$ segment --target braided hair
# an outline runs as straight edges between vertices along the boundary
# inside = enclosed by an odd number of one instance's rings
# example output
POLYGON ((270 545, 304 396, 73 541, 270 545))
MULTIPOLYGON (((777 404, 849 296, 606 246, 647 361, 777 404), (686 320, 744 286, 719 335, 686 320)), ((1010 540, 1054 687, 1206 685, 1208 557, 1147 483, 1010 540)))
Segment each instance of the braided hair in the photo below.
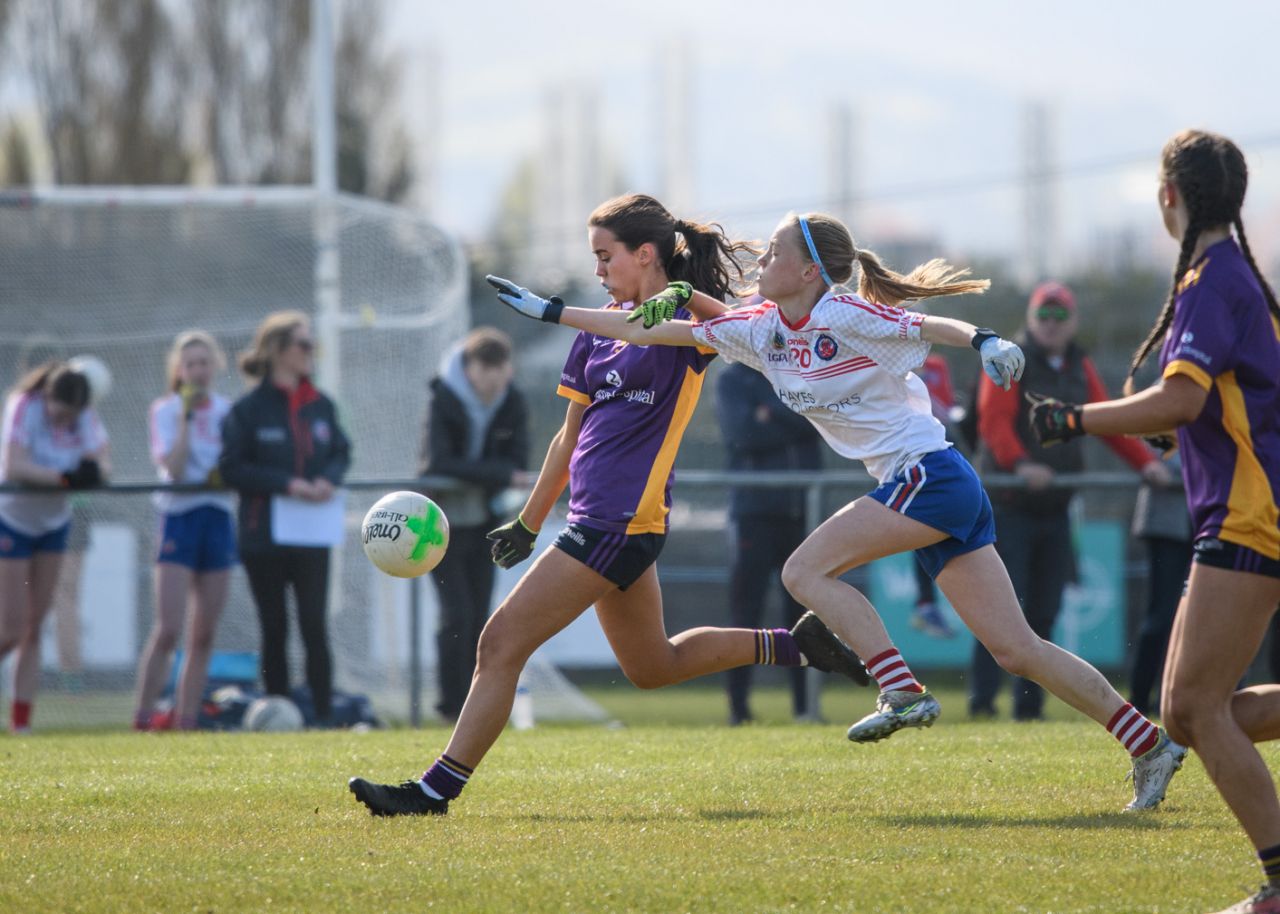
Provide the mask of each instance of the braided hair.
POLYGON ((1280 309, 1275 294, 1257 266, 1245 235, 1241 213, 1247 185, 1247 167, 1241 150, 1227 137, 1199 130, 1185 130, 1168 140, 1162 152, 1162 179, 1170 181, 1176 186, 1187 208, 1188 223, 1182 237, 1178 261, 1174 269, 1169 295, 1152 329, 1136 351, 1130 367, 1126 389, 1131 388, 1134 376, 1144 361, 1163 341, 1172 323, 1175 304, 1200 235, 1207 230, 1220 226, 1233 226, 1242 251, 1262 289, 1270 311, 1276 318, 1280 318, 1280 309))

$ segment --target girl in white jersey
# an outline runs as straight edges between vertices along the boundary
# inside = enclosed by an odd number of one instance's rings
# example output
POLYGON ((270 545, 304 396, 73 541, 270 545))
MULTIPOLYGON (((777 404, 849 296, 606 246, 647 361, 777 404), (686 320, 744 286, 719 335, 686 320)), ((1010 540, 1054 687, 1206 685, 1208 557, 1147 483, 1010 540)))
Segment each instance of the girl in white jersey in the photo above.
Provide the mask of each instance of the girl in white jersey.
POLYGON ((1009 673, 1034 679, 1061 699, 1109 728, 1134 758, 1135 796, 1129 809, 1157 806, 1186 752, 1128 704, 1090 664, 1035 635, 1026 622, 1006 572, 993 546, 995 535, 989 502, 974 471, 946 440, 944 429, 932 415, 927 390, 912 370, 922 364, 932 343, 978 348, 987 374, 1004 387, 1020 376, 1023 360, 1018 347, 966 322, 900 309, 900 301, 984 290, 989 283, 970 280, 937 259, 903 277, 884 268, 872 252, 857 250, 847 229, 833 217, 811 214, 783 218, 760 260, 759 291, 766 303, 736 311, 676 283, 630 315, 554 306, 524 290, 500 298, 521 313, 639 344, 707 346, 763 372, 789 407, 806 415, 837 453, 863 462, 881 485, 840 510, 813 532, 784 565, 783 582, 795 599, 817 614, 862 657, 881 688, 876 711, 854 724, 847 735, 855 742, 879 741, 904 727, 929 727, 941 712, 938 702, 913 676, 866 597, 839 578, 846 571, 891 554, 912 550, 969 628, 1009 673), (704 322, 668 321, 648 330, 630 321, 642 315, 647 326, 664 321, 683 300, 704 322), (851 280, 855 262, 862 268, 858 295, 832 289, 851 280))
MULTIPOLYGON (((230 492, 207 491, 186 493, 157 492, 155 501, 162 517, 155 580, 156 621, 139 661, 137 704, 134 729, 195 729, 216 627, 226 601, 230 569, 237 562, 230 492), (181 673, 178 679, 173 714, 164 717, 154 712, 188 607, 190 611, 181 673)), ((211 389, 215 375, 225 367, 225 358, 216 341, 204 331, 190 330, 177 336, 166 361, 170 392, 152 403, 150 411, 150 451, 162 481, 185 483, 217 483, 216 467, 222 446, 221 426, 231 403, 211 389)))
POLYGON ((33 370, 17 384, 6 401, 0 440, 0 482, 48 489, 44 493, 0 492, 0 661, 16 648, 10 725, 13 732, 28 733, 38 676, 42 622, 49 611, 67 543, 72 516, 64 490, 98 486, 109 472, 107 436, 95 411, 89 406, 90 390, 86 376, 62 362, 51 362, 33 370))

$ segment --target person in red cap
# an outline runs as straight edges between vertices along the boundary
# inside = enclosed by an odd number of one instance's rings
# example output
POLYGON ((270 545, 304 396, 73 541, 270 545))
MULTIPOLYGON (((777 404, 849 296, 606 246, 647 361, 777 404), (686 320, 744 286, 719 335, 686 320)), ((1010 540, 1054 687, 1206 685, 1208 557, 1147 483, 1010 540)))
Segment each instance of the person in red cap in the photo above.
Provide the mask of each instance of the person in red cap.
MULTIPOLYGON (((1039 636, 1049 640, 1061 606, 1064 589, 1076 572, 1068 509, 1075 490, 1054 485, 1055 476, 1084 470, 1084 452, 1078 440, 1048 449, 1040 447, 1029 425, 1030 408, 1024 394, 1027 390, 1077 404, 1108 399, 1108 394, 1091 360, 1075 340, 1078 324, 1078 309, 1074 294, 1063 283, 1048 281, 1036 286, 1029 300, 1025 328, 1014 339, 1026 355, 1025 375, 1006 391, 985 377, 979 379, 978 404, 979 455, 977 464, 980 472, 1014 473, 1024 480, 1026 488, 991 491, 998 535, 996 547, 1005 564, 1031 629, 1039 636)), ((975 641, 968 710, 973 717, 995 716, 995 699, 1004 675, 988 651, 975 641)), ((1135 438, 1113 437, 1103 439, 1111 449, 1155 485, 1168 485, 1173 477, 1148 448, 1135 438)), ((1036 720, 1043 716, 1043 689, 1029 679, 1016 679, 1013 689, 1013 719, 1036 720)))

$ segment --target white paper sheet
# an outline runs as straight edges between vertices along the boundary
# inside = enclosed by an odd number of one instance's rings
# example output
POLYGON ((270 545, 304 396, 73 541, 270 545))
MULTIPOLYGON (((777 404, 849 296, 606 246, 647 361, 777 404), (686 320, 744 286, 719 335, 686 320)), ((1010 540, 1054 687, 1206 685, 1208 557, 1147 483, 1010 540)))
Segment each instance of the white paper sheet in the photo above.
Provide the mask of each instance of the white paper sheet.
POLYGON ((272 537, 277 545, 325 547, 341 545, 344 539, 345 503, 345 491, 337 490, 331 499, 325 502, 313 502, 286 496, 272 496, 272 537))

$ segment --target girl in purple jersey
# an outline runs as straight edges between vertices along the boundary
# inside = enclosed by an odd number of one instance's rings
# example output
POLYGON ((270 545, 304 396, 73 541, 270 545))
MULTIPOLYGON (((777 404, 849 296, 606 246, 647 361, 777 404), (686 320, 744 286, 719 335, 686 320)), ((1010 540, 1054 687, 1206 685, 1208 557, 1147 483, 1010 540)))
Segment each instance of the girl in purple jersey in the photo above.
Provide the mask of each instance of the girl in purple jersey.
MULTIPOLYGON (((422 778, 394 786, 353 778, 348 787, 375 815, 444 814, 508 721, 520 672, 533 651, 592 606, 625 675, 640 688, 650 689, 749 664, 809 665, 866 681, 860 661, 813 615, 802 618, 792 630, 696 628, 668 638, 663 621, 662 598, 655 562, 666 538, 673 461, 702 386, 711 351, 633 346, 585 333, 574 342, 557 391, 569 401, 565 421, 551 443, 533 491, 516 519, 490 533, 494 561, 509 568, 531 555, 537 534, 567 484, 571 489, 568 523, 490 618, 481 635, 471 687, 447 748, 422 778)), ((673 280, 686 280, 722 299, 743 275, 742 256, 752 249, 727 238, 720 228, 675 219, 656 199, 636 193, 600 205, 587 221, 597 277, 613 299, 606 308, 620 312, 659 293, 673 280)))
POLYGON ((1247 187, 1247 167, 1240 149, 1226 137, 1190 129, 1173 137, 1163 149, 1157 202, 1167 231, 1181 243, 1170 295, 1153 328, 1134 356, 1126 398, 1081 406, 1048 399, 1037 401, 1032 412, 1033 427, 1043 443, 1056 443, 1081 435, 1139 434, 1160 439, 1165 447, 1178 446, 1194 531, 1194 559, 1169 644, 1163 684, 1163 707, 1169 733, 1198 752, 1210 777, 1257 850, 1267 883, 1254 895, 1221 914, 1280 914, 1280 807, 1274 782, 1254 743, 1280 737, 1280 689, 1272 685, 1235 690, 1258 650, 1280 598, 1280 507, 1280 306, 1253 259, 1240 215, 1247 187), (1160 346, 1161 381, 1139 393, 1132 393, 1132 374, 1160 346))
POLYGON ((838 454, 863 462, 881 485, 845 507, 813 531, 786 562, 782 582, 796 600, 824 619, 862 657, 881 689, 875 711, 852 725, 847 734, 855 742, 876 742, 905 727, 929 727, 940 714, 940 704, 913 675, 868 599, 839 577, 848 570, 889 555, 912 550, 964 621, 1007 671, 1032 679, 1105 727, 1131 755, 1134 779, 1133 811, 1159 805, 1186 752, 1121 697, 1100 672, 1080 658, 1037 636, 1027 622, 996 549, 991 505, 973 469, 945 438, 945 430, 932 414, 926 387, 911 370, 922 363, 932 344, 975 347, 992 382, 1006 387, 1021 375, 1021 350, 992 332, 961 321, 896 307, 901 301, 981 291, 988 286, 936 259, 903 276, 886 269, 872 252, 857 249, 846 227, 828 215, 784 217, 760 260, 759 290, 766 304, 734 310, 677 282, 638 310, 652 330, 630 322, 635 315, 558 308, 522 289, 498 297, 521 313, 636 343, 711 347, 764 373, 784 401, 811 421, 838 454), (667 321, 689 298, 705 322, 667 321), (852 279, 855 264, 862 269, 858 296, 838 289, 852 279))

